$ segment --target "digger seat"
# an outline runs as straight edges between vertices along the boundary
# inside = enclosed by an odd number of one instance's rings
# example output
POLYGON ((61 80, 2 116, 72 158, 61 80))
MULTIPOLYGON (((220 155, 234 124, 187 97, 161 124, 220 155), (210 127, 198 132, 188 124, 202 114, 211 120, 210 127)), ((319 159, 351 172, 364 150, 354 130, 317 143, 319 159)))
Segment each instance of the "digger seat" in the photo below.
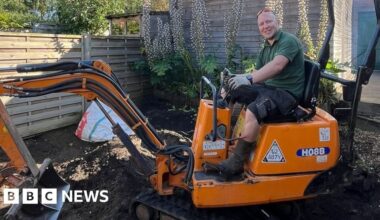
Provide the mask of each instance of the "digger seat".
POLYGON ((305 82, 304 95, 302 100, 301 101, 300 105, 305 108, 315 108, 317 104, 318 90, 319 86, 320 72, 320 68, 319 64, 309 60, 305 60, 304 67, 305 65, 305 82))
POLYGON ((269 118, 264 120, 265 124, 266 123, 291 122, 307 120, 311 118, 315 115, 315 109, 317 105, 318 90, 319 86, 320 72, 320 67, 318 63, 309 60, 305 60, 304 64, 305 68, 305 85, 303 98, 300 101, 300 106, 310 111, 306 111, 300 107, 296 107, 292 113, 286 116, 281 116, 269 118))

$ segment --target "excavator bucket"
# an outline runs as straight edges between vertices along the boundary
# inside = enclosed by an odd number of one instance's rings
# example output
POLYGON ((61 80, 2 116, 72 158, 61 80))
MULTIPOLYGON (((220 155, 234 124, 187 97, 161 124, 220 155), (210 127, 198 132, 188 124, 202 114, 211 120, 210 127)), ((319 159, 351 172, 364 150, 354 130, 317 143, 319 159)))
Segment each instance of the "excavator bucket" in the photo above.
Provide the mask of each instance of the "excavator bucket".
POLYGON ((6 219, 57 219, 63 204, 63 193, 68 191, 71 186, 59 176, 55 170, 50 159, 45 159, 40 167, 38 167, 30 152, 23 141, 5 108, 4 104, 0 101, 0 127, 2 128, 0 132, 0 145, 3 150, 11 161, 11 166, 18 168, 26 167, 28 171, 28 176, 21 175, 19 176, 10 175, 6 176, 0 176, 8 180, 12 183, 14 179, 18 179, 18 177, 23 176, 18 181, 14 181, 18 184, 10 184, 19 188, 19 200, 18 204, 13 204, 6 214, 6 219), (37 198, 37 202, 34 204, 27 204, 27 201, 23 201, 23 196, 24 190, 33 188, 31 189, 37 189, 37 193, 32 196, 37 198), (47 189, 54 192, 46 196, 44 199, 51 201, 49 202, 43 202, 43 189, 47 189))
POLYGON ((64 193, 67 194, 71 186, 59 176, 55 170, 52 164, 50 159, 45 159, 39 170, 40 170, 39 178, 36 183, 32 188, 38 189, 38 204, 23 204, 22 197, 23 199, 23 190, 20 190, 20 203, 12 205, 8 212, 6 214, 6 219, 29 219, 48 220, 52 220, 57 219, 64 202, 64 193), (41 193, 43 189, 47 189, 51 190, 56 191, 56 197, 53 192, 53 194, 45 194, 41 193), (50 200, 52 204, 42 204, 43 196, 50 200))

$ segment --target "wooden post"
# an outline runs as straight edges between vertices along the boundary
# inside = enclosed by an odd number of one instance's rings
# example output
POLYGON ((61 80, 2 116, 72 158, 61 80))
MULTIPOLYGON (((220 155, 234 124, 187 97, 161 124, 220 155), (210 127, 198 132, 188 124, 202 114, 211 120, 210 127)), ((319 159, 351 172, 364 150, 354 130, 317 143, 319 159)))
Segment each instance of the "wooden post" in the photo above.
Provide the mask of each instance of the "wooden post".
POLYGON ((91 58, 91 35, 87 34, 83 35, 82 36, 82 60, 90 60, 91 58))
POLYGON ((109 35, 112 35, 112 25, 113 19, 111 18, 107 21, 109 21, 109 35))

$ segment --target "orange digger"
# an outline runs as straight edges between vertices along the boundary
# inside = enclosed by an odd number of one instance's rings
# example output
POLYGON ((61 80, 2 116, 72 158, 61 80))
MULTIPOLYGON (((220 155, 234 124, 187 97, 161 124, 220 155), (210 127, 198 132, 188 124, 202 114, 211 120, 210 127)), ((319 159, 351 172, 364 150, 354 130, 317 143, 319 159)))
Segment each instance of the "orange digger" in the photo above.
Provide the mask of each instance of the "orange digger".
MULTIPOLYGON (((368 47, 364 61, 359 67, 356 80, 352 81, 342 79, 328 74, 325 70, 329 54, 328 46, 334 26, 332 0, 329 0, 329 24, 327 34, 317 62, 305 61, 306 84, 302 103, 287 117, 264 122, 256 147, 245 167, 244 173, 228 180, 224 179, 217 173, 205 172, 203 166, 206 162, 217 163, 228 157, 228 149, 234 146, 244 122, 244 107, 235 124, 231 122, 232 108, 217 106, 218 92, 216 87, 207 77, 202 77, 199 106, 192 146, 167 146, 146 118, 122 89, 110 67, 101 61, 63 62, 56 63, 19 65, 15 68, 1 69, 5 71, 14 70, 18 72, 48 71, 48 73, 35 76, 14 76, 0 78, 0 95, 14 96, 22 98, 39 96, 57 92, 67 92, 81 95, 87 100, 95 100, 113 126, 113 130, 131 154, 138 168, 151 183, 152 190, 141 194, 133 201, 130 210, 134 219, 159 219, 164 216, 174 219, 235 219, 240 213, 222 212, 222 207, 238 207, 291 201, 314 197, 323 192, 331 179, 329 173, 337 164, 341 156, 338 125, 337 120, 327 112, 317 107, 319 81, 321 77, 343 84, 344 100, 350 103, 350 107, 335 111, 349 113, 349 134, 352 146, 356 114, 363 84, 367 84, 372 73, 375 56, 375 47, 380 34, 380 0, 375 0, 377 20, 377 28, 368 47), (155 155, 155 166, 151 167, 145 160, 127 135, 99 104, 98 100, 108 105, 124 120, 142 141, 143 145, 155 155), (212 90, 212 99, 207 99, 202 96, 206 85, 212 90)), ((67 191, 70 187, 56 174, 48 159, 38 168, 7 114, 4 106, 0 101, 0 145, 10 160, 6 168, 1 169, 0 181, 11 186, 34 188, 57 188, 59 192, 67 191)), ((34 219, 56 219, 63 204, 48 205, 44 204, 32 205, 19 203, 12 206, 5 216, 9 218, 34 219)), ((271 214, 261 209, 256 213, 258 218, 271 218, 271 214)))

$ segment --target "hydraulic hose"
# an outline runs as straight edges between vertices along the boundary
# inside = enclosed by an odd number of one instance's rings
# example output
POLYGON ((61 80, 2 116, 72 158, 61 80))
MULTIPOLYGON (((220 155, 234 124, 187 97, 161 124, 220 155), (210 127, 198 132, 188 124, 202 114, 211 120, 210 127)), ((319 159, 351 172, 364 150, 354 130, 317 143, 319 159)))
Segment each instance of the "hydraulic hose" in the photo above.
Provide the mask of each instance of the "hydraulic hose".
MULTIPOLYGON (((100 83, 96 81, 91 79, 86 79, 86 88, 95 93, 107 104, 114 107, 113 109, 123 118, 125 119, 126 123, 132 127, 138 123, 139 123, 139 118, 129 113, 128 107, 124 105, 124 103, 100 83)), ((17 87, 16 90, 19 90, 18 97, 23 98, 29 97, 33 97, 59 92, 66 92, 70 90, 82 89, 82 79, 78 78, 64 81, 58 84, 53 85, 48 87, 40 88, 21 88, 17 87)), ((140 137, 142 141, 145 145, 150 151, 157 152, 158 149, 148 136, 142 126, 138 126, 135 130, 136 135, 140 137)), ((146 120, 146 118, 139 115, 143 120, 146 120)), ((133 105, 131 105, 132 108, 137 108, 133 105)), ((158 139, 157 133, 154 133, 158 139)), ((159 139, 162 143, 164 142, 160 139, 159 139)), ((134 102, 128 102, 129 104, 134 102)), ((142 113, 138 111, 140 115, 142 113)))
POLYGON ((185 170, 186 170, 186 173, 184 181, 187 184, 191 181, 193 173, 194 167, 194 158, 192 150, 188 146, 184 145, 172 145, 174 146, 169 146, 164 149, 160 150, 158 153, 160 154, 172 156, 179 160, 183 162, 187 162, 185 170), (182 153, 186 152, 188 156, 186 156, 182 153), (182 155, 180 157, 176 156, 178 154, 182 155))
POLYGON ((8 79, 12 79, 11 82, 16 82, 33 80, 37 80, 46 78, 51 77, 60 76, 70 74, 68 75, 81 74, 86 73, 98 76, 104 78, 104 79, 112 84, 125 99, 126 95, 120 84, 115 81, 114 79, 104 72, 85 69, 81 70, 76 69, 74 70, 67 70, 50 73, 45 74, 41 75, 31 76, 11 76, 1 78, 4 80, 8 79))
MULTIPOLYGON (((169 146, 162 149, 158 148, 149 135, 154 135, 155 139, 160 142, 161 146, 165 145, 163 141, 146 118, 137 107, 131 99, 126 95, 117 79, 113 73, 110 75, 100 70, 84 64, 80 67, 85 69, 66 70, 70 68, 63 66, 67 64, 71 68, 78 63, 65 62, 55 66, 54 65, 47 67, 43 65, 34 68, 33 70, 38 71, 45 68, 51 69, 62 70, 55 72, 36 76, 8 77, 9 81, 3 84, 3 88, 11 90, 11 94, 22 98, 27 97, 33 97, 60 92, 83 93, 87 90, 94 93, 101 100, 112 108, 134 131, 137 136, 141 139, 143 146, 152 152, 169 156, 169 160, 174 163, 182 163, 178 169, 174 171, 169 166, 169 171, 173 176, 185 171, 185 177, 184 181, 188 184, 192 178, 194 167, 194 156, 190 147, 181 145, 169 146), (65 80, 55 84, 44 87, 30 88, 32 84, 28 84, 27 88, 22 86, 29 81, 35 81, 44 80, 48 78, 63 76, 64 75, 73 75, 72 79, 65 80), (84 77, 76 74, 86 74, 98 76, 110 84, 103 83, 90 77, 84 77), (107 86, 112 86, 117 92, 110 90, 107 86), (16 82, 15 84, 9 82, 16 82)), ((136 147, 121 133, 119 128, 114 131, 123 137, 124 142, 128 144, 132 151, 136 153, 136 147)), ((19 67, 19 71, 30 70, 30 66, 19 67)), ((145 174, 149 173, 150 168, 143 167, 145 174)), ((140 166, 144 163, 140 161, 140 166)), ((55 79, 60 80, 60 78, 55 79)))

